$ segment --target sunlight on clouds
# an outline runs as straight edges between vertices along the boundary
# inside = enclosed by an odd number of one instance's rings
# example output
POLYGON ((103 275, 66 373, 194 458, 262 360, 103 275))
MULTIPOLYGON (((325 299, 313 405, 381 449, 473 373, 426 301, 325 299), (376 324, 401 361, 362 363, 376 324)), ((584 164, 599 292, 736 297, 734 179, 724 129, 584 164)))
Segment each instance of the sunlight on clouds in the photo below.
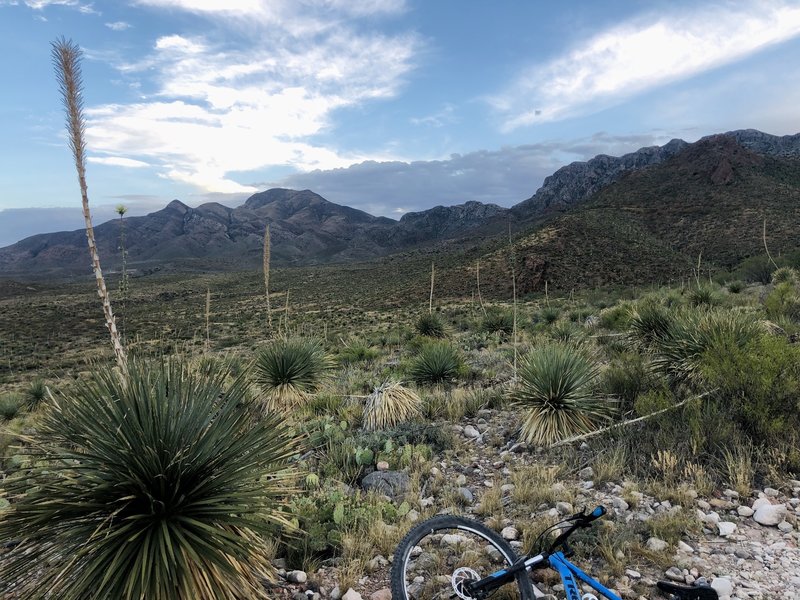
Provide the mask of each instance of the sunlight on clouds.
POLYGON ((503 129, 507 131, 539 122, 553 121, 584 113, 602 110, 625 98, 648 89, 692 76, 707 70, 741 59, 766 47, 786 41, 800 34, 800 7, 788 4, 753 2, 747 10, 733 11, 720 6, 649 23, 639 21, 622 25, 595 37, 565 56, 526 73, 503 94, 489 100, 504 117, 503 129))
POLYGON ((256 189, 233 180, 229 173, 253 171, 276 165, 286 165, 302 171, 345 167, 370 157, 343 154, 311 143, 310 138, 331 128, 335 109, 395 95, 411 67, 418 41, 413 35, 389 37, 376 34, 358 34, 344 27, 335 32, 315 36, 313 42, 303 38, 275 47, 255 41, 250 47, 221 47, 202 38, 174 34, 158 38, 151 55, 135 63, 117 65, 118 69, 130 75, 148 76, 156 72, 156 93, 142 102, 126 105, 117 104, 88 108, 87 144, 93 151, 118 157, 138 157, 150 161, 166 178, 195 186, 205 191, 225 193, 249 192, 256 189))
POLYGON ((105 157, 89 156, 87 162, 112 166, 117 166, 129 168, 142 168, 151 166, 148 163, 138 160, 121 157, 105 157))

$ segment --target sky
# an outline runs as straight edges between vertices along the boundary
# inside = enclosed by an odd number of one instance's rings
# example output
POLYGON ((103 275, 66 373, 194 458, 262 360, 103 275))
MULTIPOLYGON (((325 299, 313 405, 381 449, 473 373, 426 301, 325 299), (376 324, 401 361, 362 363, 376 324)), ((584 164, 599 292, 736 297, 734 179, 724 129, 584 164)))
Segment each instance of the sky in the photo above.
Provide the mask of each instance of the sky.
POLYGON ((679 137, 690 142, 713 133, 750 128, 781 136, 800 132, 800 0, 573 0, 565 3, 519 0, 0 0, 0 248, 35 233, 82 228, 80 192, 66 137, 65 121, 50 55, 51 42, 64 36, 81 46, 90 202, 95 224, 116 217, 115 207, 123 203, 131 216, 156 211, 175 198, 193 207, 211 200, 235 207, 253 193, 274 187, 314 190, 328 200, 392 218, 431 207, 475 200, 510 206, 531 196, 547 176, 565 164, 603 154, 619 155, 679 137))

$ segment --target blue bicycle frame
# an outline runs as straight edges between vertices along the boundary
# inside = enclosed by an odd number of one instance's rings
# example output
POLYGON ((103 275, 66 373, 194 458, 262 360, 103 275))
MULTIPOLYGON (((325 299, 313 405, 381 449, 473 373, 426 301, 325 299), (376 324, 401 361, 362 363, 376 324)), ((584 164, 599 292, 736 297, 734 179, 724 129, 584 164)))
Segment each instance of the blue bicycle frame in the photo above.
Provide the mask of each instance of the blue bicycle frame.
POLYGON ((548 556, 548 561, 551 567, 558 571, 565 589, 567 600, 581 600, 582 594, 576 578, 589 586, 606 598, 610 600, 621 600, 621 598, 601 584, 587 575, 579 568, 567 560, 562 552, 556 552, 548 556))

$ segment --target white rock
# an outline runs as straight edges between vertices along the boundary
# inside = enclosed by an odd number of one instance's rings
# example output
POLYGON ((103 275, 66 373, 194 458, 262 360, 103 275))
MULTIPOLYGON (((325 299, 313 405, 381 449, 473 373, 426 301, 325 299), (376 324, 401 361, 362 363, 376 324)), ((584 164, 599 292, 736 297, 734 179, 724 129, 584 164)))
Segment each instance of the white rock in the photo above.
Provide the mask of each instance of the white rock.
POLYGON ((733 585, 729 578, 725 577, 715 577, 710 584, 713 589, 717 592, 719 596, 726 596, 730 597, 733 592, 733 585))
POLYGON ((388 462, 386 461, 379 461, 376 465, 377 470, 382 471, 388 471, 390 466, 388 462))
POLYGON ((688 553, 694 553, 695 550, 692 547, 682 540, 679 540, 677 546, 680 551, 688 553))
POLYGON ((456 534, 444 534, 441 539, 441 545, 446 545, 453 546, 466 543, 468 541, 466 537, 456 534))
POLYGON ((753 515, 755 511, 751 508, 743 505, 737 508, 737 512, 740 516, 745 517, 749 517, 753 515))
POLYGON ((510 526, 502 529, 501 536, 506 540, 517 540, 519 533, 515 527, 510 526))
POLYGON ((785 521, 781 521, 778 525, 778 529, 782 532, 785 533, 789 533, 793 531, 793 527, 792 524, 784 520, 785 521))
POLYGON ((760 507, 764 506, 772 504, 771 503, 768 498, 764 497, 760 497, 754 501, 752 505, 752 510, 757 511, 760 507))
POLYGON ((480 436, 480 432, 476 428, 471 425, 467 425, 463 431, 463 435, 468 438, 476 438, 480 436))
POLYGON ((719 533, 721 537, 728 537, 734 533, 737 529, 737 525, 732 522, 720 521, 716 523, 719 533))
POLYGON ((655 552, 659 552, 663 551, 667 549, 669 544, 665 541, 655 537, 650 537, 646 543, 646 547, 650 550, 655 552))
POLYGON ((292 583, 299 583, 301 584, 307 582, 307 575, 304 571, 298 570, 294 570, 287 573, 287 580, 292 583))
POLYGON ((776 526, 782 521, 783 521, 787 511, 785 505, 781 504, 767 504, 759 507, 755 512, 753 519, 759 524, 767 526, 776 526))
POLYGON ((779 490, 778 490, 774 488, 768 487, 764 489, 764 494, 768 497, 773 498, 777 498, 780 494, 779 490))
POLYGON ((712 511, 704 516, 703 521, 708 526, 712 527, 720 522, 720 517, 718 513, 712 511))
POLYGON ((351 588, 349 588, 346 593, 342 596, 342 600, 363 600, 361 594, 357 592, 351 588))

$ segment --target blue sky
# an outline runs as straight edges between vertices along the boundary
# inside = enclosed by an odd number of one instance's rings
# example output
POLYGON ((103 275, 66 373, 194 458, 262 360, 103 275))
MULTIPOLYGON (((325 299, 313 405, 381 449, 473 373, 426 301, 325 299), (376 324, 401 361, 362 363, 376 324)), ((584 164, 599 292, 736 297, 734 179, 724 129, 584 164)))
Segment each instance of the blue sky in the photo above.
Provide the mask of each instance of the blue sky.
POLYGON ((50 42, 63 35, 82 46, 89 163, 89 194, 96 224, 114 216, 114 206, 124 203, 132 215, 158 210, 175 197, 193 206, 211 200, 235 206, 254 192, 277 186, 312 189, 332 201, 396 218, 405 212, 473 200, 510 206, 532 195, 547 176, 562 165, 603 153, 617 155, 679 137, 691 142, 706 134, 753 127, 780 136, 800 132, 800 1, 593 0, 556 3, 512 0, 0 0, 0 133, 0 247, 35 233, 82 227, 79 191, 64 132, 64 121, 50 58, 50 42))

